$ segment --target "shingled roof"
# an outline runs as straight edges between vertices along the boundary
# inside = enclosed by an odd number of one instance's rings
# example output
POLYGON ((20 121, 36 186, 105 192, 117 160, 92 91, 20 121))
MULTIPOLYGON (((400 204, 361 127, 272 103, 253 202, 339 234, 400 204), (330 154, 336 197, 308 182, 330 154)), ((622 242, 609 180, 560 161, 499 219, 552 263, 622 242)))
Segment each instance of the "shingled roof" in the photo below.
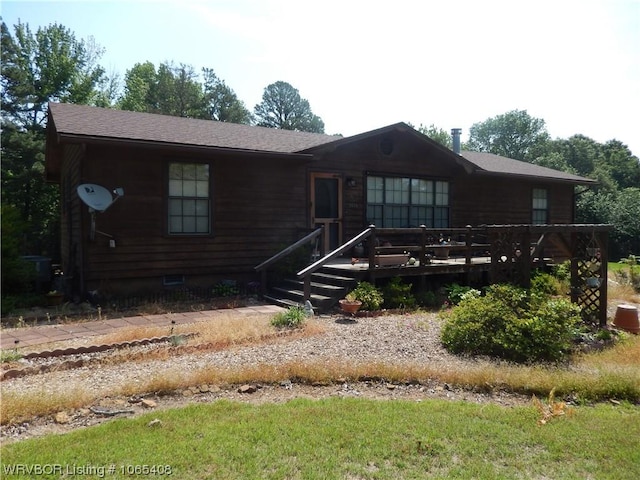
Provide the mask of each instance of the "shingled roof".
POLYGON ((472 164, 476 173, 482 174, 529 177, 580 184, 592 184, 597 183, 597 181, 557 170, 510 158, 485 152, 462 151, 461 156, 472 164))
POLYGON ((283 153, 299 152, 315 146, 335 141, 339 137, 322 134, 277 129, 214 121, 102 108, 74 104, 58 103, 49 103, 49 113, 58 135, 70 137, 95 138, 132 141, 156 142, 166 144, 224 148, 253 151, 283 153))
MULTIPOLYGON (((525 177, 587 185, 598 182, 583 177, 489 153, 465 151, 458 155, 402 122, 350 137, 343 137, 214 121, 102 108, 73 104, 49 103, 49 117, 58 137, 84 142, 90 140, 110 140, 152 143, 177 146, 226 149, 242 152, 253 152, 267 154, 312 155, 317 152, 384 134, 393 130, 413 135, 450 156, 451 160, 460 163, 470 174, 525 177)), ((48 167, 53 172, 56 167, 48 167)))

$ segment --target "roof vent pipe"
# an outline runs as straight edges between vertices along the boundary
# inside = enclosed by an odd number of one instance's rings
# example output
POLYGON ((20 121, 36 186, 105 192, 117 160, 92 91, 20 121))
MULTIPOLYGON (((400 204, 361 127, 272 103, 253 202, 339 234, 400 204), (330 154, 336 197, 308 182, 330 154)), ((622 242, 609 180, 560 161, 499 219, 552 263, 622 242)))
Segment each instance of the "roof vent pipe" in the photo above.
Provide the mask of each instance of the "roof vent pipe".
POLYGON ((460 140, 462 129, 460 128, 453 128, 451 131, 452 138, 452 142, 453 146, 452 149, 454 153, 459 154, 461 153, 461 140, 460 140))

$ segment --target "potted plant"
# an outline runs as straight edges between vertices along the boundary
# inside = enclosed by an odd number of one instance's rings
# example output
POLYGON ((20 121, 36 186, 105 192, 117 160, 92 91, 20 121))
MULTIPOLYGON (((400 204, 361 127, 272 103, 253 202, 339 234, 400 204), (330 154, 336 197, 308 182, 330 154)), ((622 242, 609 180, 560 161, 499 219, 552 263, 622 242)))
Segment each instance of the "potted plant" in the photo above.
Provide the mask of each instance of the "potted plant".
POLYGON ((343 299, 339 300, 340 308, 347 313, 353 314, 357 312, 362 306, 362 301, 358 300, 354 292, 349 292, 343 299))
POLYGON ((53 291, 49 291, 46 295, 47 305, 50 306, 54 306, 62 304, 64 297, 64 293, 60 292, 56 290, 51 290, 53 291))

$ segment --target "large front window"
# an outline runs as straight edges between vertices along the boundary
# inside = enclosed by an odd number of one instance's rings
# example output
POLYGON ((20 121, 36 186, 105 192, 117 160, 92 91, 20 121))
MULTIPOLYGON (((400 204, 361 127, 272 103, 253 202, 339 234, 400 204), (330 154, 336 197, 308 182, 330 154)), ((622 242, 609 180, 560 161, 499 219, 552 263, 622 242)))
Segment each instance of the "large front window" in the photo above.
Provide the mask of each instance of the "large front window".
POLYGON ((367 178, 367 222, 382 228, 397 228, 416 227, 422 225, 432 228, 445 228, 449 226, 449 183, 445 181, 439 181, 402 177, 392 177, 371 176, 367 178))
POLYGON ((209 165, 205 164, 183 163, 171 163, 169 167, 168 230, 170 234, 206 234, 210 233, 209 165))

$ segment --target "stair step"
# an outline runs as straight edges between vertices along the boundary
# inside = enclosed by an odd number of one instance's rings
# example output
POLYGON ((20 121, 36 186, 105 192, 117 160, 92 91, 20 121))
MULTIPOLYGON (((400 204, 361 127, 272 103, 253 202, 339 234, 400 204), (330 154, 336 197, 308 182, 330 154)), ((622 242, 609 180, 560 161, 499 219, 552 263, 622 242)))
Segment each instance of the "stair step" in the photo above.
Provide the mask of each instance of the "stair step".
MULTIPOLYGON (((313 282, 313 280, 310 284, 312 293, 322 294, 333 297, 337 295, 341 296, 346 293, 346 286, 327 284, 328 283, 313 282)), ((286 279, 281 287, 285 288, 289 288, 304 289, 304 282, 300 280, 286 279)))
POLYGON ((264 295, 264 299, 269 302, 283 307, 287 308, 295 306, 301 306, 301 304, 292 300, 284 298, 281 298, 269 295, 264 295))
MULTIPOLYGON (((301 299, 305 296, 302 290, 293 289, 289 289, 281 287, 274 287, 271 293, 276 292, 285 295, 286 298, 290 298, 294 299, 299 298, 301 299)), ((314 299, 317 301, 329 301, 334 300, 330 297, 325 295, 311 293, 312 304, 314 299)), ((300 300, 299 304, 303 304, 302 300, 300 300)))
POLYGON ((349 286, 357 282, 356 278, 340 275, 332 273, 327 273, 320 271, 312 274, 312 283, 323 283, 328 285, 332 285, 344 287, 345 286, 349 286))

